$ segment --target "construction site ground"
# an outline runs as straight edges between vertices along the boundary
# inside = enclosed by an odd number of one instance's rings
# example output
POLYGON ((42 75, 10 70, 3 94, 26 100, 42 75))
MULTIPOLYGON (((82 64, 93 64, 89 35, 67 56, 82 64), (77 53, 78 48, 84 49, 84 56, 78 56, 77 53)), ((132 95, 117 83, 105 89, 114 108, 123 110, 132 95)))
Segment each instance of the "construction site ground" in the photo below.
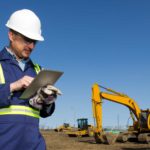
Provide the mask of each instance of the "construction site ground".
POLYGON ((46 142, 47 148, 47 150, 150 150, 150 144, 143 144, 135 142, 120 143, 116 143, 112 145, 102 144, 96 144, 94 138, 92 137, 69 137, 64 133, 60 132, 56 132, 52 130, 41 130, 41 132, 46 142))

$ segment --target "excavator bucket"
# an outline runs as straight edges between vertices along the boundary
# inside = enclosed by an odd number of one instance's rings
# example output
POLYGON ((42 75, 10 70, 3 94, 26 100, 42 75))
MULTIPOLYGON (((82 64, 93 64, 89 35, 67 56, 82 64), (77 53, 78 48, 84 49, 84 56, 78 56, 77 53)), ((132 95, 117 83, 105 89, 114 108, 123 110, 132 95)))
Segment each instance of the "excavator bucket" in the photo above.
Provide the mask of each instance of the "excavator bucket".
POLYGON ((110 145, 115 143, 118 136, 118 134, 110 133, 112 132, 108 133, 104 133, 102 132, 100 133, 96 133, 95 135, 95 139, 96 143, 110 144, 108 145, 110 145))
POLYGON ((106 137, 103 133, 97 132, 99 133, 95 133, 94 135, 96 143, 106 143, 106 137))
POLYGON ((110 145, 115 143, 118 136, 118 134, 109 133, 105 133, 106 143, 110 145))

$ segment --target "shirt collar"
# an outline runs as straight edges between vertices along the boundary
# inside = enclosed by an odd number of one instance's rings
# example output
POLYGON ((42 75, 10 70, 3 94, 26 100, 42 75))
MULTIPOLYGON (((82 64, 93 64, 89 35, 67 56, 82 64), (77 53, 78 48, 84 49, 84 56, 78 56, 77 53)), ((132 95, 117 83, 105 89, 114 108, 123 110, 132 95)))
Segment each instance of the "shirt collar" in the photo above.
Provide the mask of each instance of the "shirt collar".
POLYGON ((5 47, 7 51, 13 58, 14 59, 18 62, 26 63, 29 62, 30 59, 29 58, 27 59, 22 59, 18 60, 15 54, 7 47, 5 47))

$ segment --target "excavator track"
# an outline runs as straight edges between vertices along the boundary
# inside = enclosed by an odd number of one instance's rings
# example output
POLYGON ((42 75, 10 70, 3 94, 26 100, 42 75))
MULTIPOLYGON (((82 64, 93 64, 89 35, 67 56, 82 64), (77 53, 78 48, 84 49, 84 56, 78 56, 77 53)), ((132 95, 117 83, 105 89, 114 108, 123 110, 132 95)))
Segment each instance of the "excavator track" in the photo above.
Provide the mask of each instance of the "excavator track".
POLYGON ((120 142, 124 143, 128 141, 128 135, 126 134, 122 134, 124 133, 120 134, 119 135, 117 139, 118 142, 120 142))
POLYGON ((138 141, 142 143, 145 143, 150 144, 150 133, 141 133, 143 134, 139 134, 138 137, 138 141))

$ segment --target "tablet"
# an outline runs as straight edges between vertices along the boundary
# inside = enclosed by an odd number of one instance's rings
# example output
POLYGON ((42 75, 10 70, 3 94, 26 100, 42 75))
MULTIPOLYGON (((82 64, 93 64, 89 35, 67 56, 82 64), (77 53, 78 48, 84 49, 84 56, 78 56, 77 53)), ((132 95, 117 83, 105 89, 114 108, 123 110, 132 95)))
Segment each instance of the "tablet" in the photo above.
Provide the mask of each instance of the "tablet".
POLYGON ((40 88, 49 84, 52 85, 54 85, 56 82, 60 77, 60 76, 64 73, 60 71, 48 70, 41 70, 39 73, 34 79, 31 83, 25 90, 20 97, 20 99, 26 99, 30 98, 36 94, 37 90, 40 88))

